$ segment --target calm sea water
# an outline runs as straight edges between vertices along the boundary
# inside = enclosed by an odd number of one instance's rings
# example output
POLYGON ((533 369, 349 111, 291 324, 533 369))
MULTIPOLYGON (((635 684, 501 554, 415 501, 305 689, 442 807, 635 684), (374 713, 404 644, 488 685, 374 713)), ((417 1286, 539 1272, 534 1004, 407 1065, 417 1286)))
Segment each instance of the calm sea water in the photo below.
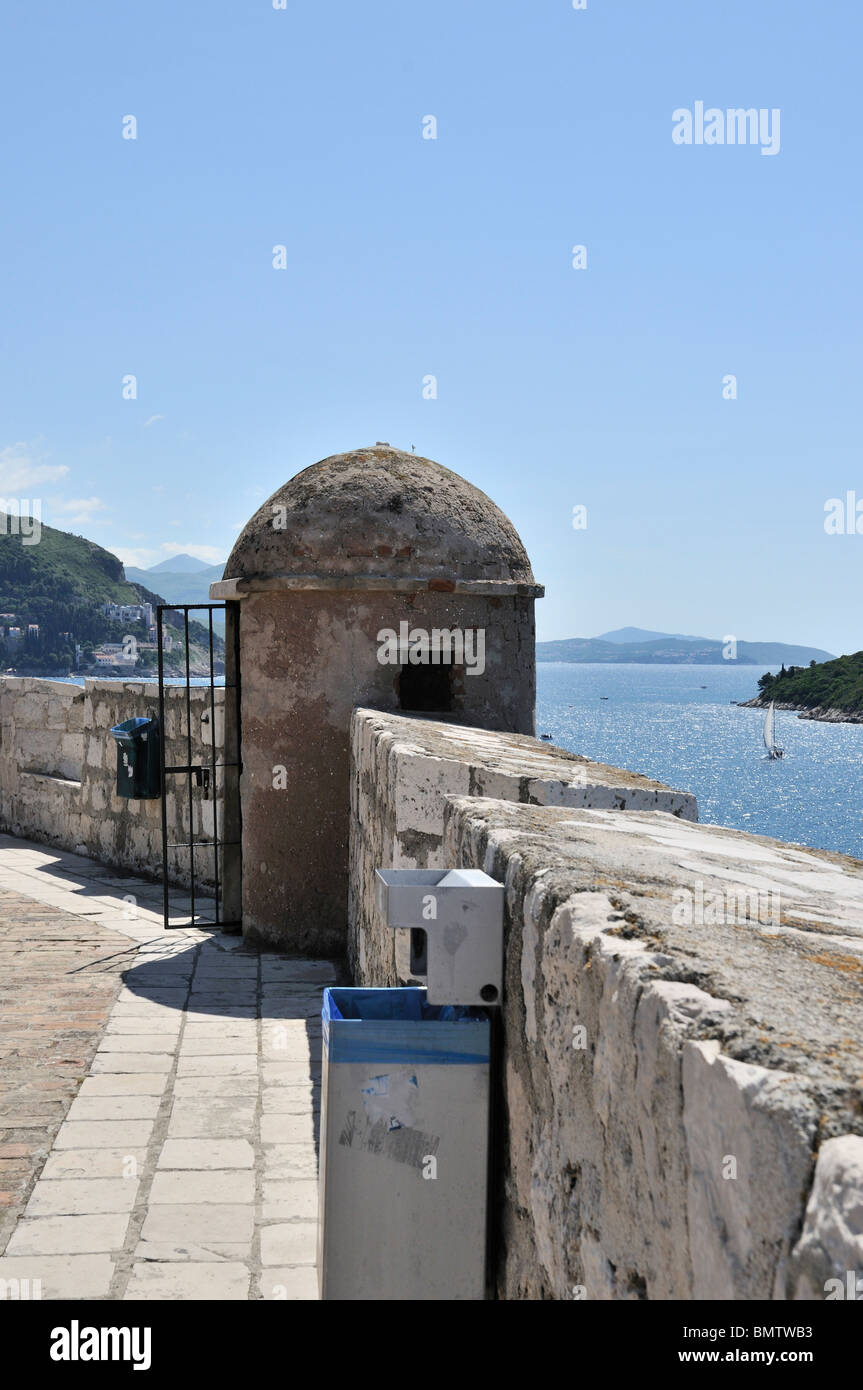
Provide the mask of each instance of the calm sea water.
MULTIPOLYGON (((157 683, 157 675, 141 676, 104 676, 100 674, 97 679, 124 683, 135 681, 153 683, 157 683)), ((43 678, 64 683, 72 683, 83 687, 85 682, 85 676, 67 676, 56 677, 52 676, 43 678)), ((190 687, 209 686, 209 679, 205 677, 198 678, 191 677, 189 683, 190 687)), ((182 678, 166 678, 164 682, 165 686, 184 686, 186 681, 182 678)), ((218 688, 225 685, 225 676, 214 676, 214 687, 218 688)))
POLYGON ((863 725, 829 724, 800 719, 792 712, 776 712, 776 741, 787 751, 784 760, 766 760, 761 739, 763 711, 737 708, 729 702, 754 697, 762 667, 670 666, 538 663, 537 734, 550 733, 557 745, 613 765, 639 772, 697 795, 700 820, 863 857, 863 725))

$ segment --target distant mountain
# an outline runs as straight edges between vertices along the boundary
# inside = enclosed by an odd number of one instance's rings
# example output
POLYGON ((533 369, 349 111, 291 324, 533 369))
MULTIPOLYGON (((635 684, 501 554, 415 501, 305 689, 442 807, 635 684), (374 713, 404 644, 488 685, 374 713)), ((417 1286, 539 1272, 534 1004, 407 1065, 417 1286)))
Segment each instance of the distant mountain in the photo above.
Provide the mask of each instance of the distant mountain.
POLYGON ((644 642, 661 639, 672 638, 685 641, 700 642, 705 639, 681 634, 672 634, 647 630, 635 627, 625 627, 598 635, 598 640, 610 642, 617 644, 627 644, 644 642))
POLYGON ((831 659, 832 654, 818 649, 779 643, 737 642, 735 660, 722 655, 728 645, 716 639, 676 636, 661 634, 648 640, 625 640, 621 634, 645 631, 638 629, 622 629, 594 639, 577 638, 536 643, 536 661, 579 663, 592 662, 662 664, 715 664, 767 666, 785 664, 801 665, 831 659))
MULTIPOLYGON (((209 590, 210 584, 222 578, 224 564, 201 567, 196 571, 170 571, 159 569, 157 578, 158 586, 164 602, 185 604, 204 603, 209 602, 209 590)), ((154 583, 154 572, 126 566, 126 576, 133 582, 148 585, 154 583)))
MULTIPOLYGON (((152 566, 146 572, 150 574, 194 574, 214 567, 186 553, 181 553, 152 566)), ((219 566, 220 570, 224 568, 224 564, 219 566)))

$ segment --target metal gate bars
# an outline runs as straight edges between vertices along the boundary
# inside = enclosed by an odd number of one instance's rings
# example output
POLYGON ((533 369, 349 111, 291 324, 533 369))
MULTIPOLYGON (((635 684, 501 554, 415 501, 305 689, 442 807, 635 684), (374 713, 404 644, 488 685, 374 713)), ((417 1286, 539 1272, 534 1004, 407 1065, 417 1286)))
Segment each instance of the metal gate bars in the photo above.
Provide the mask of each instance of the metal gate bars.
POLYGON ((222 758, 217 749, 213 613, 226 608, 224 603, 158 604, 157 608, 157 632, 160 741, 163 922, 165 930, 191 926, 219 926, 224 930, 239 930, 239 884, 240 844, 239 775, 241 768, 239 741, 240 692, 239 681, 239 625, 232 614, 226 625, 222 758), (209 747, 201 731, 193 741, 190 641, 190 611, 207 612, 208 677, 201 678, 199 687, 209 692, 201 722, 210 725, 209 747), (166 722, 166 696, 165 651, 171 652, 174 640, 165 632, 167 612, 181 614, 184 648, 185 682, 177 680, 179 699, 171 701, 173 715, 180 718, 185 711, 185 729, 169 738, 166 722), (169 879, 170 851, 188 850, 189 912, 172 913, 169 879), (200 860, 195 858, 201 851, 212 852, 212 872, 208 878, 206 895, 201 892, 200 860), (212 798, 212 838, 203 838, 203 804, 212 798), (180 838, 169 841, 169 779, 177 778, 170 786, 176 790, 171 828, 180 838), (185 762, 167 761, 168 743, 185 747, 185 762), (213 917, 202 916, 196 908, 204 896, 213 910, 213 917), (231 902, 227 921, 223 909, 226 896, 231 902), (234 879, 225 893, 226 874, 234 879), (200 833, 196 833, 196 803, 200 833), (228 868, 224 851, 231 851, 228 868), (220 793, 222 818, 220 829, 220 793))

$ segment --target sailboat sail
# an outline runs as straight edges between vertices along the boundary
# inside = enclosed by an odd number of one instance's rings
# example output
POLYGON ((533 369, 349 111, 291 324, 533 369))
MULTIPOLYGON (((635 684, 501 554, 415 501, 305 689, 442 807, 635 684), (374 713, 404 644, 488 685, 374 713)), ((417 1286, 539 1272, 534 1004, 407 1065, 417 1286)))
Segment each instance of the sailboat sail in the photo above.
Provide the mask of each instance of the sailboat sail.
POLYGON ((771 701, 765 717, 763 728, 763 740, 770 759, 779 759, 784 757, 784 750, 775 743, 775 725, 774 702, 771 701))
POLYGON ((771 701, 765 717, 763 728, 763 738, 764 744, 768 752, 772 752, 774 748, 774 732, 775 726, 774 703, 771 701))

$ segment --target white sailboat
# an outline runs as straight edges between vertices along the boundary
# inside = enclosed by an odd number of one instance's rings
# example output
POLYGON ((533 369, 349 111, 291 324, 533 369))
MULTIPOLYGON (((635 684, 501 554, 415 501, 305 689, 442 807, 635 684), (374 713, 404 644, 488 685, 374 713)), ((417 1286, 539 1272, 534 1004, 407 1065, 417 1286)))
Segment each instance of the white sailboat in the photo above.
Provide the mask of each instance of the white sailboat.
POLYGON ((766 714, 763 727, 763 739, 769 759, 776 759, 784 757, 784 750, 775 743, 775 726, 774 701, 771 701, 766 714))

